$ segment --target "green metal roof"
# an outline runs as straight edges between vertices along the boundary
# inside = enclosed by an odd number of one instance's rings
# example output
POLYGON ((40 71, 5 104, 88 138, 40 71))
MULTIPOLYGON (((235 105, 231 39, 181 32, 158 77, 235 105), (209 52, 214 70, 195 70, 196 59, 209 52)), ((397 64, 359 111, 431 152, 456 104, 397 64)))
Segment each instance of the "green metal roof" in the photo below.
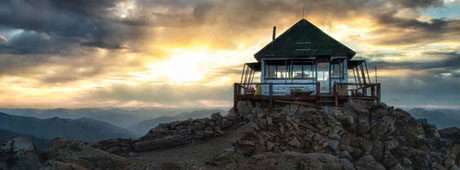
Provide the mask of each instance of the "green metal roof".
POLYGON ((351 49, 336 40, 325 33, 320 29, 308 21, 304 19, 302 19, 277 38, 255 54, 255 57, 258 61, 262 58, 270 58, 281 57, 286 58, 309 57, 332 56, 346 56, 351 59, 356 53, 351 49))

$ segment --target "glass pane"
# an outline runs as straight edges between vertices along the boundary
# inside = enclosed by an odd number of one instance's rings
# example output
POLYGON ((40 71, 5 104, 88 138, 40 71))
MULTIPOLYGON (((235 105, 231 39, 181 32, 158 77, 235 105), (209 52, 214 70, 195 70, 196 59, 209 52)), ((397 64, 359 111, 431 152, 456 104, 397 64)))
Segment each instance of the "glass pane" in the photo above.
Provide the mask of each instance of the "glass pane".
POLYGON ((269 74, 269 78, 276 78, 276 65, 268 65, 269 74))
POLYGON ((342 63, 339 63, 331 65, 331 77, 337 78, 341 78, 343 74, 343 65, 342 63))
POLYGON ((329 79, 329 63, 319 63, 318 66, 318 72, 317 70, 318 77, 317 77, 319 81, 324 81, 329 79))
POLYGON ((276 78, 280 79, 285 78, 287 78, 288 72, 287 67, 284 65, 278 65, 276 71, 276 78))
POLYGON ((329 79, 329 75, 328 72, 322 71, 318 71, 318 80, 320 81, 324 81, 329 79))
POLYGON ((314 78, 313 66, 311 65, 303 65, 303 72, 304 78, 314 78))
POLYGON ((292 68, 292 78, 299 79, 303 77, 302 74, 302 65, 293 65, 292 68))

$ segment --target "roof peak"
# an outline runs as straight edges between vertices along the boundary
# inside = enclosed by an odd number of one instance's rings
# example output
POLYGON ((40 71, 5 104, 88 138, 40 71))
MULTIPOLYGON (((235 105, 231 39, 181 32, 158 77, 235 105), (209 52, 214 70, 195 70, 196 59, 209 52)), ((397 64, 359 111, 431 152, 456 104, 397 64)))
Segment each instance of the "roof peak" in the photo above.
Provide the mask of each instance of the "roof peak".
POLYGON ((327 34, 318 27, 306 19, 302 18, 296 23, 257 53, 256 52, 255 56, 258 61, 260 58, 271 57, 289 57, 316 56, 346 56, 352 58, 355 54, 355 52, 343 44, 339 42, 327 34))

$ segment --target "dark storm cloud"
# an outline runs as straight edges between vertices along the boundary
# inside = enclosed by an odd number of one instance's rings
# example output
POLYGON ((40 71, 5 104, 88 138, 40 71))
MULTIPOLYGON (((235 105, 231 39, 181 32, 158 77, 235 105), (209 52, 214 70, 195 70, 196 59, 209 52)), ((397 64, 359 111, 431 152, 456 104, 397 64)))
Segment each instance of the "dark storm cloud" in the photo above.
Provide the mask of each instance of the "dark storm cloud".
MULTIPOLYGON (((381 22, 393 27, 404 27, 423 28, 423 33, 428 33, 421 36, 430 38, 433 34, 456 31, 459 24, 450 25, 451 21, 443 20, 435 20, 431 23, 425 23, 415 20, 404 20, 397 18, 392 15, 396 10, 404 8, 423 8, 442 4, 442 0, 413 0, 379 1, 356 0, 348 1, 331 0, 317 1, 288 0, 284 1, 272 0, 250 0, 218 1, 200 0, 194 1, 172 0, 138 0, 134 3, 139 7, 135 13, 137 17, 123 20, 113 16, 113 10, 118 3, 126 0, 102 0, 98 1, 86 0, 65 1, 59 0, 8 0, 0 2, 0 26, 23 30, 27 33, 33 31, 36 35, 21 35, 16 39, 32 39, 24 47, 19 43, 10 43, 0 46, 0 53, 50 53, 65 47, 75 47, 82 45, 106 48, 125 48, 129 40, 142 37, 141 27, 152 21, 157 26, 193 27, 205 24, 214 24, 221 25, 224 32, 231 33, 239 32, 243 34, 252 30, 247 28, 261 28, 273 24, 273 21, 286 16, 301 16, 301 6, 305 5, 306 15, 320 15, 325 18, 345 18, 362 13, 369 15, 375 15, 381 22), (393 7, 389 9, 381 9, 388 4, 393 7), (38 35, 44 34, 50 38, 44 39, 38 35)), ((379 43, 403 42, 404 38, 395 40, 385 40, 379 43)))
POLYGON ((68 39, 63 38, 59 37, 55 37, 51 36, 46 33, 41 33, 33 31, 21 31, 20 34, 12 38, 7 42, 2 45, 0 43, 0 53, 19 54, 31 54, 54 53, 60 53, 67 50, 72 45, 76 45, 73 43, 68 41, 68 39))
POLYGON ((395 2, 397 2, 405 7, 413 8, 424 7, 435 6, 439 6, 443 4, 443 0, 395 0, 395 2))
POLYGON ((113 1, 103 0, 99 1, 85 0, 68 1, 54 0, 7 0, 0 2, 0 26, 12 29, 23 30, 25 35, 20 35, 14 39, 24 40, 25 47, 21 46, 20 42, 15 43, 13 42, 0 46, 0 53, 31 53, 54 52, 62 46, 78 47, 78 45, 85 45, 106 48, 121 48, 124 42, 131 36, 136 36, 136 25, 126 21, 119 20, 111 16, 110 9, 113 9, 118 1, 113 1), (39 37, 38 35, 46 35, 48 38, 39 37), (27 43, 27 39, 32 40, 27 43))
POLYGON ((377 44, 386 45, 414 45, 420 43, 426 43, 444 41, 448 41, 456 38, 460 38, 460 20, 456 19, 432 19, 428 21, 420 21, 416 19, 398 18, 394 16, 389 14, 379 15, 377 18, 380 23, 385 27, 385 29, 381 29, 373 33, 376 34, 383 34, 388 33, 388 29, 392 29, 401 30, 401 33, 394 32, 396 33, 384 39, 380 39, 376 41, 377 44), (411 30, 408 32, 402 31, 407 29, 411 30))
POLYGON ((419 61, 415 60, 402 62, 389 62, 381 61, 373 62, 372 64, 376 65, 380 68, 385 69, 399 69, 422 70, 429 70, 437 72, 435 73, 442 72, 440 73, 454 71, 460 68, 460 52, 452 51, 454 52, 425 52, 420 55, 426 57, 430 57, 434 60, 425 61, 423 60, 419 61))
POLYGON ((308 18, 316 18, 316 22, 323 25, 331 24, 338 20, 351 20, 355 17, 368 16, 378 22, 380 26, 373 34, 377 35, 386 34, 391 34, 384 38, 370 42, 379 45, 406 45, 447 40, 452 36, 459 37, 460 29, 460 20, 450 19, 433 19, 426 21, 421 21, 415 18, 406 18, 395 15, 402 10, 410 11, 419 14, 421 10, 431 7, 440 7, 444 4, 442 0, 397 0, 391 1, 369 0, 352 0, 348 1, 340 0, 325 0, 321 1, 311 0, 256 0, 208 1, 204 0, 198 1, 190 1, 172 0, 170 1, 158 0, 153 1, 138 1, 141 5, 154 9, 155 6, 161 6, 169 10, 161 10, 161 12, 151 11, 152 15, 155 19, 155 23, 159 25, 173 27, 195 27, 204 24, 217 24, 221 26, 223 34, 250 34, 255 30, 263 28, 268 28, 280 20, 286 18, 300 18, 302 14, 302 6, 305 6, 305 16, 308 18), (181 13, 182 9, 186 9, 191 7, 191 12, 181 13), (412 33, 403 34, 406 29, 412 29, 412 33))

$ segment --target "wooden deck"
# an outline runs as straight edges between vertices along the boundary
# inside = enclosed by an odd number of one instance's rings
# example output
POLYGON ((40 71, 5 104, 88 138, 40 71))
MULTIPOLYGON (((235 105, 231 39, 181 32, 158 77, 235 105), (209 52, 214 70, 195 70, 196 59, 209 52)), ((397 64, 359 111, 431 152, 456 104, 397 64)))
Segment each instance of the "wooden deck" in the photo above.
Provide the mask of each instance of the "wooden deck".
POLYGON ((326 94, 316 93, 320 91, 319 89, 319 83, 316 84, 316 90, 310 94, 301 95, 297 95, 279 96, 272 95, 271 88, 272 84, 253 83, 251 84, 242 84, 236 83, 234 86, 234 106, 236 106, 239 101, 260 101, 267 102, 271 104, 276 103, 295 103, 299 104, 321 106, 326 105, 337 106, 341 106, 345 103, 350 100, 363 100, 375 102, 380 103, 381 93, 380 83, 368 84, 344 83, 338 83, 334 84, 331 93, 326 94), (270 86, 270 91, 268 95, 255 94, 253 90, 249 90, 251 86, 260 86, 262 85, 266 85, 270 86))

